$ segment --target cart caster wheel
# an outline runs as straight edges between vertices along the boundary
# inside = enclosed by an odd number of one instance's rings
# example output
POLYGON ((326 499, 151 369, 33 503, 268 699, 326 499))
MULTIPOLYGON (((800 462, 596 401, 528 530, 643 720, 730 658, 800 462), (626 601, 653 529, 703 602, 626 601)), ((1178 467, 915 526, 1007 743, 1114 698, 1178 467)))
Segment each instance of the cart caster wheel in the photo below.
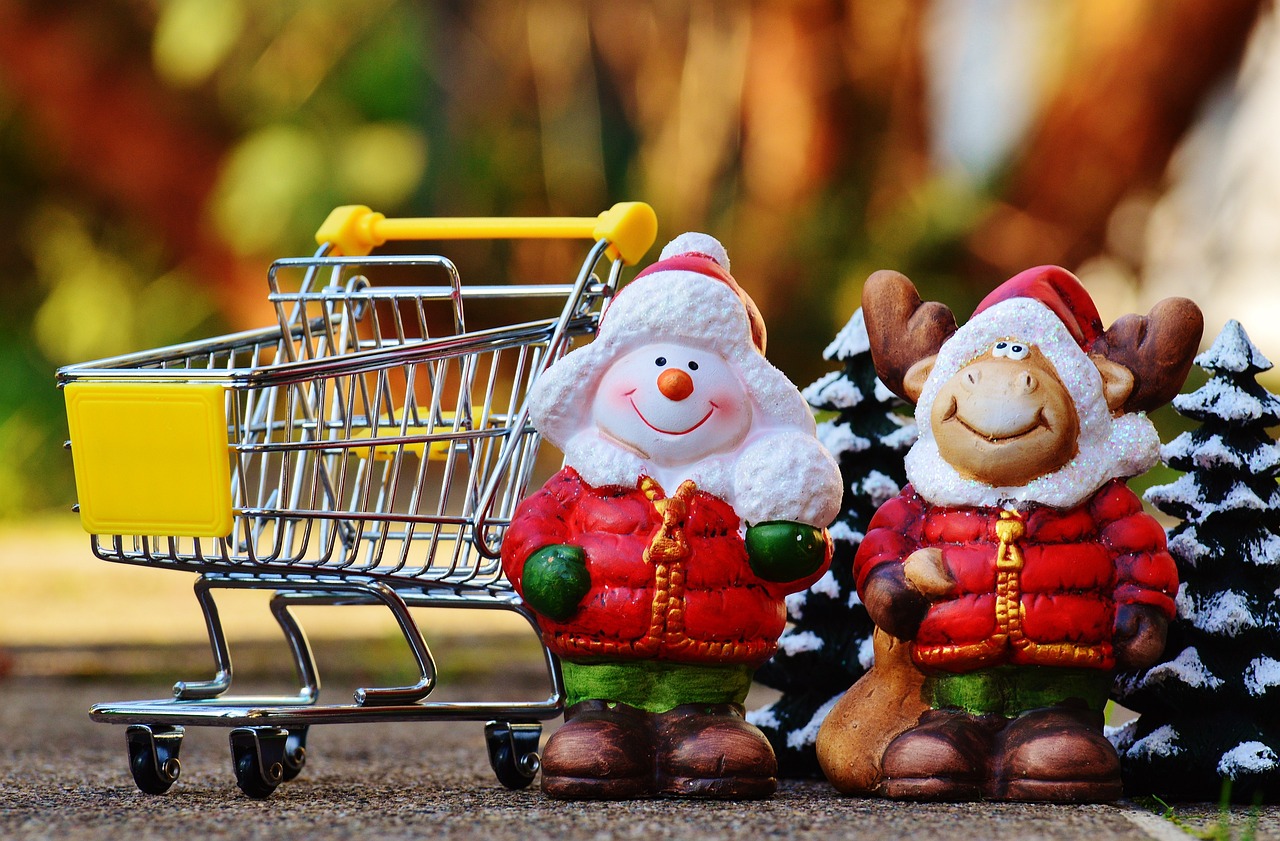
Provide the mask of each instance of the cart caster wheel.
POLYGON ((540 767, 539 744, 542 728, 539 723, 514 723, 491 721, 485 726, 485 736, 490 764, 499 782, 508 789, 517 790, 527 787, 534 779, 540 767))
POLYGON ((140 790, 148 794, 164 794, 180 776, 181 764, 178 757, 184 732, 181 726, 145 725, 130 725, 126 732, 130 769, 135 783, 140 790))
POLYGON ((305 746, 308 730, 307 726, 288 731, 282 763, 283 769, 283 781, 287 782, 296 778, 302 771, 306 763, 306 750, 305 746))
POLYGON ((284 758, 289 734, 281 728, 264 727, 260 728, 235 728, 229 734, 235 773, 238 786, 248 797, 259 800, 268 798, 279 784, 284 780, 284 758))

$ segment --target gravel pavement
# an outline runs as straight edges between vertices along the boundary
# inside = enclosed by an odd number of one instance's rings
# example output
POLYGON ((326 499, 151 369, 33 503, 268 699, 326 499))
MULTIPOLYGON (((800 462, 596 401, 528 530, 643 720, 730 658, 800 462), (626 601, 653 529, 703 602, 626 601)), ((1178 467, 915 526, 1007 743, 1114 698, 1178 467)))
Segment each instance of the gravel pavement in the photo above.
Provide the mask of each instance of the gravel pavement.
MULTIPOLYGON (((182 751, 183 776, 166 795, 152 796, 137 792, 127 771, 122 727, 90 722, 86 713, 91 702, 165 695, 165 684, 154 679, 129 682, 25 675, 19 670, 0 681, 0 839, 193 839, 306 838, 311 841, 352 838, 400 839, 437 838, 529 839, 694 838, 701 839, 824 838, 1017 839, 1187 839, 1176 823, 1133 805, 1062 807, 1010 804, 905 804, 841 797, 821 781, 786 782, 771 801, 745 803, 660 800, 619 803, 562 803, 546 800, 536 788, 508 792, 497 784, 486 763, 481 724, 405 723, 342 725, 312 728, 305 771, 264 801, 246 799, 234 785, 225 729, 189 727, 182 751)), ((1214 838, 1280 838, 1280 811, 1267 809, 1252 826, 1247 810, 1235 810, 1214 838)), ((512 681, 474 679, 440 691, 475 700, 513 690, 512 681)), ((1197 832, 1212 831, 1220 819, 1214 808, 1179 808, 1178 819, 1197 832)))

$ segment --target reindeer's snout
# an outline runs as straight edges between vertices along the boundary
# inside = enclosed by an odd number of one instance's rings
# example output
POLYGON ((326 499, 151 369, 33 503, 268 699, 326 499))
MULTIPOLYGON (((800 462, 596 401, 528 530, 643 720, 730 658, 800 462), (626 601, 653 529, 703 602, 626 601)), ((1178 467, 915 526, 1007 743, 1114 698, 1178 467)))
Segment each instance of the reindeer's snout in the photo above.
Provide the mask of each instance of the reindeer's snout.
POLYGON ((994 398, 1018 398, 1036 392, 1040 384, 1039 380, 1033 371, 1028 368, 1017 369, 1005 362, 995 362, 986 360, 972 363, 957 374, 957 383, 962 390, 972 395, 994 398))
POLYGON ((1049 362, 1037 349, 1018 359, 989 355, 978 358, 957 372, 939 390, 930 420, 941 455, 954 467, 969 476, 992 485, 1017 485, 1062 466, 1075 452, 1078 433, 1078 417, 1073 400, 1049 362))

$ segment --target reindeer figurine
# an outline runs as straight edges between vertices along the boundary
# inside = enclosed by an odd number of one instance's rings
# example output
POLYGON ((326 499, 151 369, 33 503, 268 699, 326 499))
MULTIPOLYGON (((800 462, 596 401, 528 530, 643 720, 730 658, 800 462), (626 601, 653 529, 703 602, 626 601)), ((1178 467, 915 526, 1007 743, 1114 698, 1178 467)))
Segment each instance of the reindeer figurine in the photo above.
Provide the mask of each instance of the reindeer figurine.
POLYGON ((1105 332, 1092 300, 1073 274, 1049 265, 1021 273, 989 294, 962 329, 944 304, 922 302, 910 280, 897 272, 877 272, 864 287, 863 306, 876 372, 887 387, 915 405, 920 438, 906 457, 907 487, 878 510, 853 562, 858 592, 878 630, 877 653, 889 653, 835 707, 819 735, 818 754, 828 776, 839 790, 918 800, 1110 801, 1122 795, 1118 755, 1102 734, 1103 712, 1114 670, 1145 667, 1161 656, 1178 581, 1161 526, 1145 512, 1123 479, 1146 471, 1158 458, 1159 439, 1145 412, 1170 400, 1185 380, 1204 325, 1198 307, 1184 298, 1160 301, 1147 316, 1126 315, 1105 332), (863 726, 857 715, 874 708, 877 727, 863 726))

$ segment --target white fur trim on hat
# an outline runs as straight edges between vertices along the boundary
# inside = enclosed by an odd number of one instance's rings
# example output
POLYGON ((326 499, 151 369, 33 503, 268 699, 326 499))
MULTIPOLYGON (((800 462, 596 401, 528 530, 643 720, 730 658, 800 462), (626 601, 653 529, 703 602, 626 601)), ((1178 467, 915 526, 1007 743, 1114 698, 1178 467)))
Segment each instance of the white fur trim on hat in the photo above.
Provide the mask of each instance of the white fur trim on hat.
POLYGON ((819 528, 827 527, 839 513, 843 489, 838 466, 830 454, 813 436, 789 431, 766 436, 750 444, 736 461, 733 477, 737 513, 747 523, 754 524, 776 521, 802 522, 819 528))
POLYGON ((1149 469, 1158 459, 1159 437, 1145 414, 1128 414, 1114 419, 1104 397, 1101 374, 1055 313, 1045 305, 1031 298, 1014 298, 998 303, 978 314, 944 343, 915 407, 919 438, 906 457, 906 474, 918 493, 933 504, 949 506, 994 506, 1015 503, 1039 503, 1062 509, 1077 505, 1112 478, 1137 475, 1149 469), (1000 339, 1017 340, 1036 347, 1050 361, 1074 402, 1081 423, 1077 455, 1061 468, 1020 486, 996 487, 962 476, 941 457, 931 425, 932 407, 943 384, 1000 339))
POLYGON ((730 262, 726 249, 718 240, 707 234, 695 232, 688 232, 678 236, 667 244, 661 251, 660 260, 665 260, 677 256, 690 253, 698 253, 709 257, 726 271, 730 271, 730 262))

